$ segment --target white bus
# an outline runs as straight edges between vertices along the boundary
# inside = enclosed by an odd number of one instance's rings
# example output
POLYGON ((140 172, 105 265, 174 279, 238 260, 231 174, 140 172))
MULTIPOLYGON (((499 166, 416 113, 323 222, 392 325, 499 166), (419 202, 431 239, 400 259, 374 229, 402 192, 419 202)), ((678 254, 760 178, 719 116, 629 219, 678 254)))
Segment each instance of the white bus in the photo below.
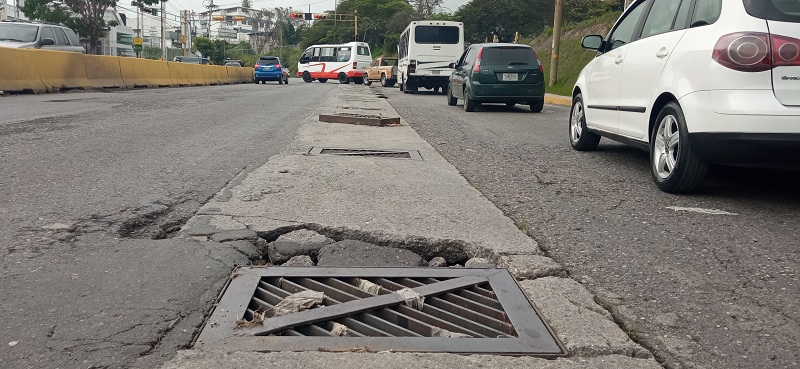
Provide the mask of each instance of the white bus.
POLYGON ((352 82, 359 84, 363 83, 364 69, 372 64, 371 52, 368 44, 364 42, 351 42, 345 44, 333 45, 315 45, 308 47, 302 55, 298 63, 297 75, 303 78, 304 82, 309 83, 315 80, 324 83, 329 79, 337 79, 340 83, 345 84, 352 82))
POLYGON ((448 79, 453 70, 448 65, 458 60, 464 51, 464 38, 463 23, 448 21, 434 21, 426 20, 411 22, 401 35, 398 47, 398 79, 400 89, 406 93, 414 93, 421 87, 436 91, 440 88, 442 93, 446 93, 448 79))

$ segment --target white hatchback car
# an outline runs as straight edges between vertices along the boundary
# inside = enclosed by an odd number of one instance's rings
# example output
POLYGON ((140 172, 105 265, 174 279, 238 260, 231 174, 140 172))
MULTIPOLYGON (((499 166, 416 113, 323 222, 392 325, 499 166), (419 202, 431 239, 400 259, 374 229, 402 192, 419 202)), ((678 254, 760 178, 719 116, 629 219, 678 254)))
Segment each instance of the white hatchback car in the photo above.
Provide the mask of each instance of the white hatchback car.
POLYGON ((606 39, 598 35, 585 36, 582 47, 598 51, 597 56, 583 69, 574 87, 569 130, 570 143, 575 150, 594 150, 602 136, 649 150, 653 179, 661 190, 675 193, 690 192, 703 183, 709 163, 768 166, 800 163, 800 0, 635 0, 618 20, 606 39))

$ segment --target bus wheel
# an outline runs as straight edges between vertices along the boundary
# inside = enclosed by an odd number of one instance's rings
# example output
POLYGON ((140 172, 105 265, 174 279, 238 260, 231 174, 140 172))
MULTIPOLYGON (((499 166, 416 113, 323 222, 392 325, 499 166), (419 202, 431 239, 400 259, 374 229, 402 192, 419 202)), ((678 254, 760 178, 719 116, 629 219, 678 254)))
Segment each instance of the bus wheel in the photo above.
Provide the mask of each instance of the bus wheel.
POLYGON ((338 78, 339 83, 342 84, 349 84, 350 82, 350 80, 345 73, 339 73, 338 78))
POLYGON ((309 72, 305 71, 304 71, 302 75, 303 81, 307 83, 311 83, 313 80, 311 77, 309 72))

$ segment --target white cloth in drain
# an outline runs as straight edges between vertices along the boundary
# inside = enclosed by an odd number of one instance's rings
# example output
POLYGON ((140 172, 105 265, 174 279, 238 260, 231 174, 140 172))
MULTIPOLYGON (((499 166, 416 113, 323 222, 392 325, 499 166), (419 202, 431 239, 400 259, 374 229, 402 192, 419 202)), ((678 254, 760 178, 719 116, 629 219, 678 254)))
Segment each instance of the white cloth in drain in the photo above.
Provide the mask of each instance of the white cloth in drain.
POLYGON ((455 332, 448 331, 448 330, 436 327, 432 327, 431 332, 431 337, 439 337, 462 338, 473 338, 473 336, 467 334, 455 332))
POLYGON ((415 291, 410 288, 404 288, 395 292, 398 294, 405 300, 405 304, 408 306, 418 310, 423 310, 424 305, 425 296, 415 291))
POLYGON ((292 294, 286 297, 273 308, 273 317, 285 315, 309 309, 322 303, 325 297, 324 293, 310 290, 306 290, 292 294))

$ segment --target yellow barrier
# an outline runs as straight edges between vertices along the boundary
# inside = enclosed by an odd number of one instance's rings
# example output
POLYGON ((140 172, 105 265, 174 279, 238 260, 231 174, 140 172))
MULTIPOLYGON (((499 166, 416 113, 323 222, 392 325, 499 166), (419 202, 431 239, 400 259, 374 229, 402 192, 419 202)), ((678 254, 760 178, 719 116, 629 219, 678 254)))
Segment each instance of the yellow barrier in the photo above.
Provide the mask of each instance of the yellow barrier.
POLYGON ((147 87, 170 86, 174 86, 173 82, 170 78, 169 68, 166 61, 149 60, 145 59, 127 58, 119 58, 120 63, 122 78, 129 87, 147 87))
POLYGON ((47 92, 55 92, 66 89, 81 88, 88 88, 92 87, 88 79, 84 62, 84 55, 80 53, 60 51, 44 50, 33 50, 36 52, 35 56, 27 66, 37 71, 42 82, 47 88, 47 92))
POLYGON ((84 57, 85 68, 87 76, 92 87, 97 88, 126 88, 128 87, 122 78, 122 74, 120 66, 120 58, 112 56, 86 55, 84 57))
POLYGON ((40 50, 5 48, 0 48, 0 79, 0 91, 11 92, 20 92, 24 91, 41 92, 46 91, 46 87, 39 78, 38 69, 30 67, 40 50))
POLYGON ((191 77, 191 72, 188 66, 191 64, 175 62, 167 62, 169 73, 170 78, 173 83, 178 86, 182 86, 197 85, 193 81, 191 77))
POLYGON ((226 67, 227 69, 229 80, 233 83, 247 83, 252 81, 253 77, 253 69, 246 67, 226 67))
POLYGON ((228 78, 227 71, 225 66, 213 66, 213 70, 215 78, 219 81, 220 84, 229 84, 228 78))
POLYGON ((208 85, 212 84, 212 80, 207 75, 207 70, 208 66, 204 65, 196 64, 185 64, 185 70, 186 68, 190 84, 195 86, 200 85, 208 85))

